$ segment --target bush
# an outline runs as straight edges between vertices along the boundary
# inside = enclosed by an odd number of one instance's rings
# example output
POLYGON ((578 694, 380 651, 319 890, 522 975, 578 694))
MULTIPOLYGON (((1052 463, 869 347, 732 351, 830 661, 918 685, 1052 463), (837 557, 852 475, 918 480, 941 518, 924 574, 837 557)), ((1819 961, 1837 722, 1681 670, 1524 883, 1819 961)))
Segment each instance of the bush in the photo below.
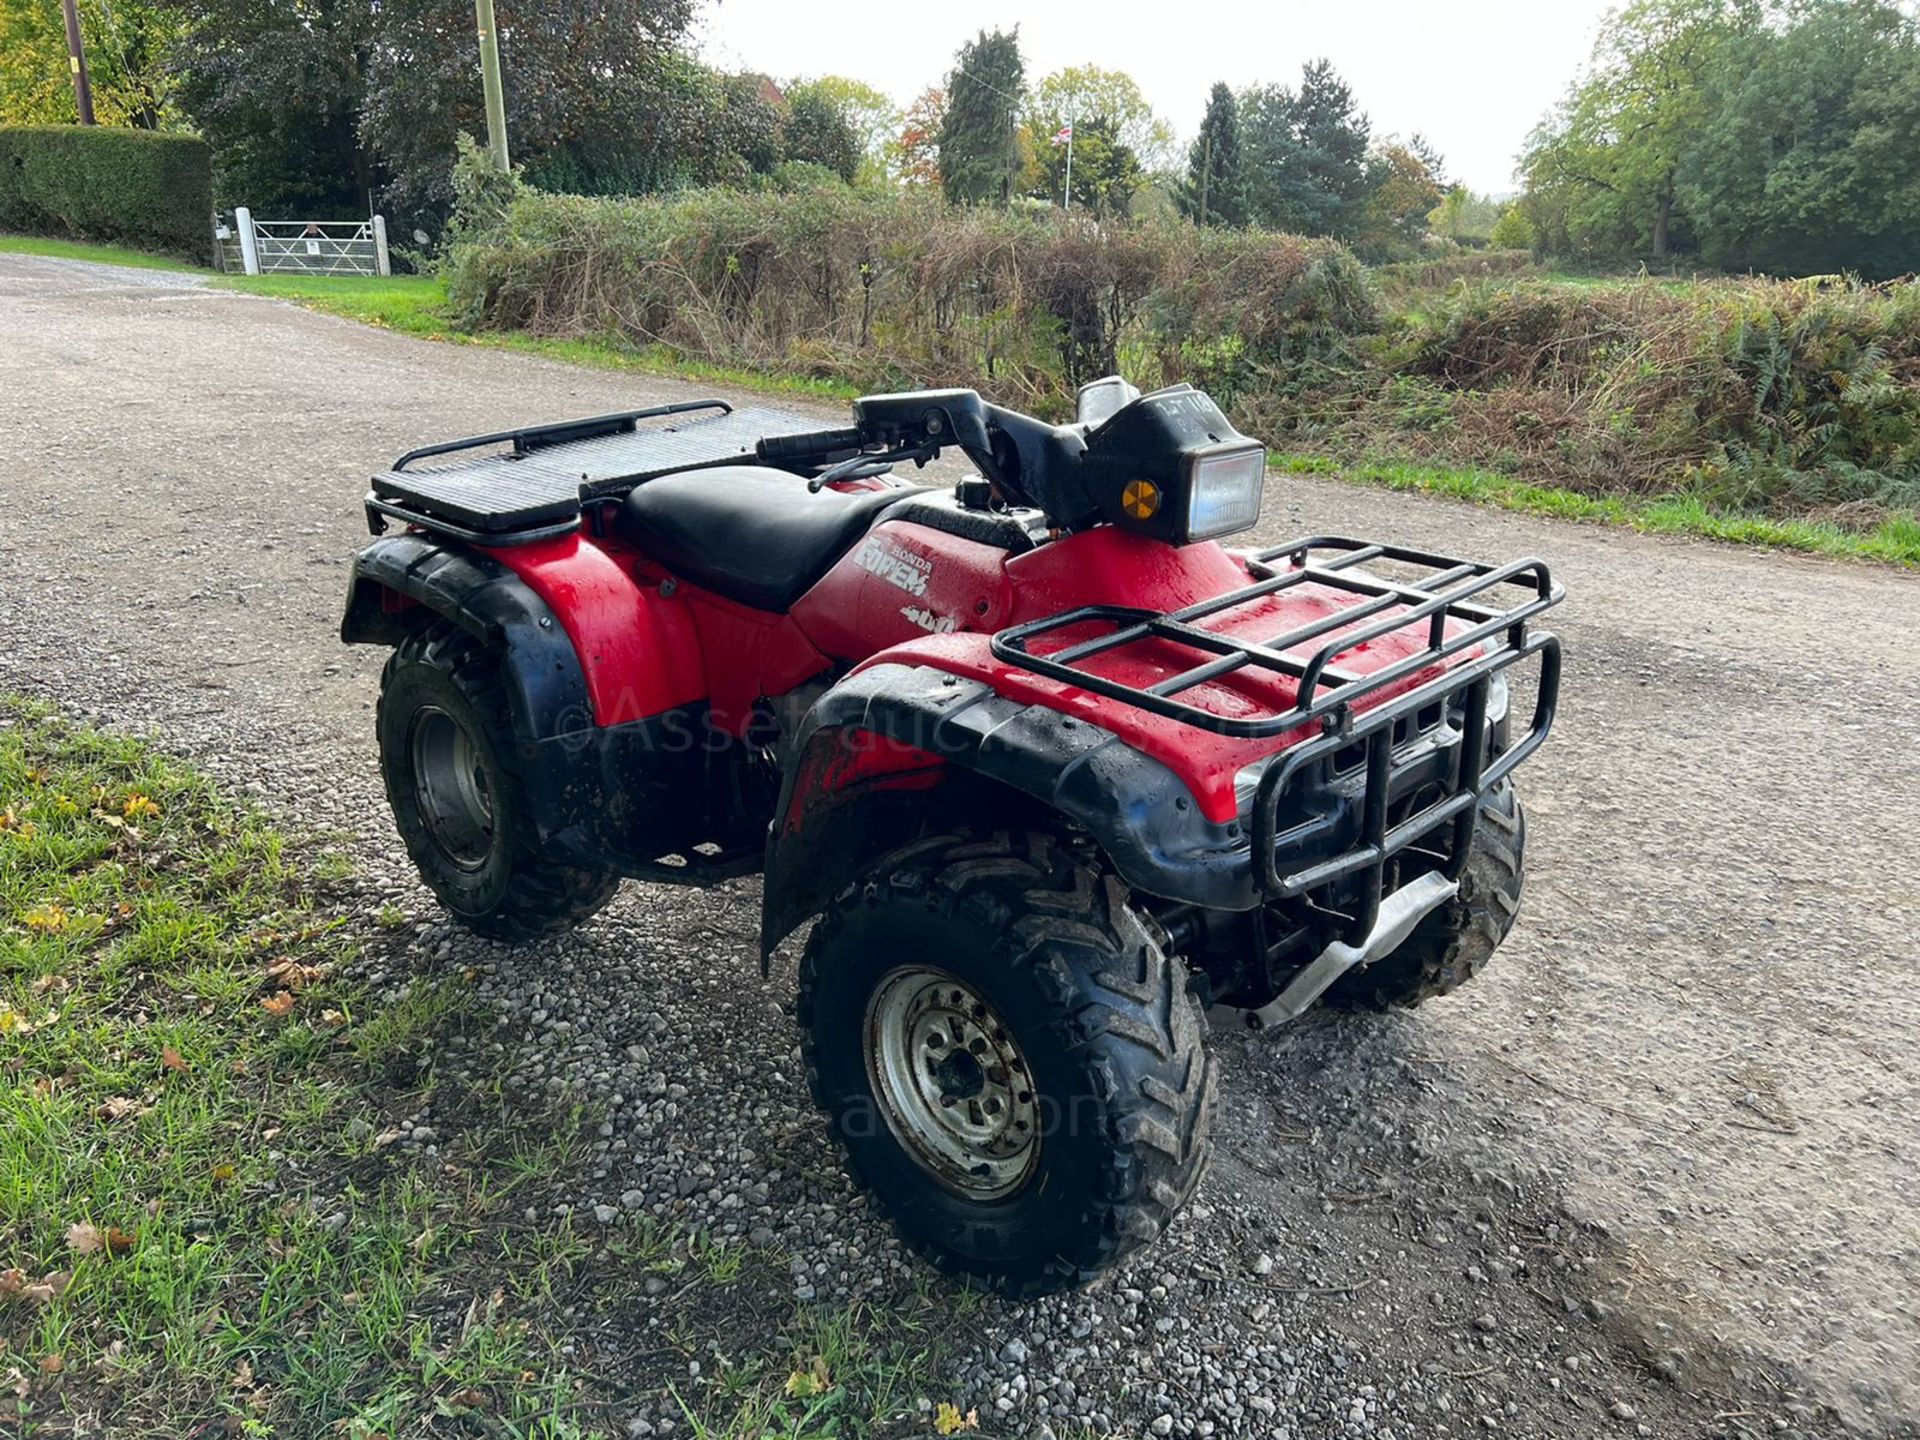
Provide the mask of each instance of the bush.
POLYGON ((97 241, 120 241, 138 248, 205 260, 209 254, 212 211, 209 150, 204 141, 194 137, 114 127, 32 126, 0 128, 0 229, 62 235, 97 241))
POLYGON ((1644 278, 1630 281, 1491 285, 1438 297, 1405 319, 1387 362, 1452 394, 1449 452, 1470 460, 1517 454, 1532 473, 1594 492, 1668 490, 1679 484, 1721 503, 1793 512, 1844 506, 1903 507, 1920 503, 1920 283, 1863 284, 1724 280, 1679 284, 1644 278))
POLYGON ((714 188, 643 200, 584 199, 521 189, 494 223, 460 221, 446 269, 450 299, 468 326, 574 336, 614 336, 709 361, 841 378, 862 386, 969 385, 1002 400, 1054 414, 1067 409, 1078 383, 1122 368, 1140 383, 1203 383, 1224 403, 1262 410, 1262 397, 1301 369, 1350 360, 1350 340, 1377 325, 1372 291, 1362 267, 1336 242, 1177 224, 1101 225, 1088 216, 948 207, 937 199, 815 186, 753 192, 714 188))

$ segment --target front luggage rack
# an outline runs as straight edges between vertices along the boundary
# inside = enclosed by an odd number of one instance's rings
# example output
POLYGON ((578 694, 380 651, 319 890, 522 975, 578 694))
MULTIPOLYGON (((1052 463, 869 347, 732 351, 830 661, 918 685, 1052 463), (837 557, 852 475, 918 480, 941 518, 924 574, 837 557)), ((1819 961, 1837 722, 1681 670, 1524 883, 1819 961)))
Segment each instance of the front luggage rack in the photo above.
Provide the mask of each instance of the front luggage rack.
POLYGON ((1356 703, 1419 671, 1505 633, 1509 648, 1524 644, 1526 622, 1564 597, 1542 560, 1524 559, 1495 567, 1377 543, 1334 537, 1310 537, 1256 553, 1248 558, 1269 574, 1253 583, 1171 613, 1111 605, 1085 606, 999 631, 991 641, 994 655, 1008 663, 1202 729, 1235 738, 1264 740, 1318 721, 1346 729, 1356 703), (1356 594, 1361 602, 1257 642, 1202 627, 1199 622, 1310 582, 1356 594), (1248 668, 1282 674, 1297 681, 1295 706, 1283 712, 1255 717, 1226 716, 1177 697, 1201 685, 1248 668), (1149 686, 1132 686, 1080 667, 1081 662, 1156 638, 1212 654, 1212 658, 1149 686), (1372 641, 1422 622, 1426 628, 1425 647, 1364 676, 1339 667, 1337 658, 1372 641), (1086 623, 1111 623, 1111 632, 1037 655, 1031 645, 1040 637, 1086 623), (1431 569, 1418 581, 1395 581, 1357 570, 1375 559, 1431 569), (1519 587, 1528 597, 1510 608, 1493 609, 1475 600, 1500 586, 1519 587), (1307 657, 1289 653, 1330 635, 1307 657), (1319 551, 1340 551, 1330 560, 1314 562, 1319 551), (1466 628, 1449 633, 1449 621, 1464 622, 1466 628), (1273 571, 1273 562, 1285 558, 1288 568, 1273 571))
POLYGON ((1529 633, 1527 621, 1564 598, 1544 562, 1533 558, 1493 566, 1353 539, 1311 536, 1248 557, 1266 575, 1252 584, 1171 613, 1093 605, 1015 626, 993 636, 992 651, 1004 661, 1164 717, 1232 738, 1267 739, 1315 725, 1320 730, 1273 756, 1261 768, 1248 815, 1251 860, 1258 889, 1273 901, 1343 894, 1342 935, 1354 945, 1370 932, 1380 912, 1385 871, 1393 858, 1443 826, 1450 832, 1446 850, 1428 853, 1433 868, 1456 880, 1465 870, 1481 798, 1546 739, 1558 704, 1560 644, 1551 633, 1529 633), (1264 640, 1250 641, 1205 628, 1198 622, 1309 582, 1352 593, 1358 602, 1264 640), (1211 680, 1251 668, 1295 679, 1295 704, 1284 712, 1252 717, 1223 716, 1179 697, 1211 680), (1153 639, 1185 646, 1212 657, 1148 686, 1131 686, 1080 667, 1082 662, 1153 639), (1532 725, 1501 749, 1490 734, 1489 703, 1497 674, 1535 656, 1540 662, 1532 725), (1425 645, 1367 674, 1352 673, 1337 662, 1351 650, 1412 626, 1424 626, 1425 645), (1041 655, 1030 648, 1037 638, 1089 622, 1112 624, 1112 631, 1041 655), (1393 580, 1358 569, 1376 559, 1428 571, 1416 580, 1393 580), (1393 801, 1438 790, 1437 797, 1395 823, 1390 818, 1393 801), (1458 656, 1440 674, 1383 697, 1397 683, 1458 656), (1518 589, 1524 598, 1504 609, 1487 601, 1501 587, 1518 589))

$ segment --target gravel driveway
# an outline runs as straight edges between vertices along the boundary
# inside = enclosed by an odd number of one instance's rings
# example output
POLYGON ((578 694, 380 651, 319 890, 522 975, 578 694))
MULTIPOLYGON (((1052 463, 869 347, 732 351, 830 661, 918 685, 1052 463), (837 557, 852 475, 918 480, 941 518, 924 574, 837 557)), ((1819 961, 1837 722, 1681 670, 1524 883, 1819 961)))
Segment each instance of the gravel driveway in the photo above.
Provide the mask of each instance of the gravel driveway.
MULTIPOLYGON (((1273 480, 1264 532, 1373 533, 1482 557, 1539 553, 1567 584, 1565 705, 1553 743, 1522 775, 1534 846, 1526 910, 1498 965, 1462 997, 1385 1021, 1316 1017, 1280 1036, 1225 1038, 1220 1160, 1170 1238, 1108 1284, 1036 1305, 972 1307, 972 1352, 956 1374, 993 1434, 1529 1435, 1909 1432, 1920 1407, 1920 938, 1920 576, 1579 527, 1301 478, 1273 480)), ((699 895, 636 885, 576 937, 514 953, 445 930, 404 864, 379 794, 370 726, 380 654, 339 647, 335 629, 366 476, 401 450, 436 438, 695 395, 688 386, 407 339, 167 275, 0 255, 0 684, 159 738, 306 825, 335 825, 357 837, 371 907, 392 899, 418 914, 420 963, 473 965, 527 1092, 583 1091, 608 1110, 588 1205, 646 1209, 745 1234, 793 1253, 795 1294, 824 1303, 924 1280, 840 1176, 796 1078, 790 970, 758 981, 751 882, 699 895)), ((670 1429, 668 1407, 641 1405, 632 1433, 670 1429)))

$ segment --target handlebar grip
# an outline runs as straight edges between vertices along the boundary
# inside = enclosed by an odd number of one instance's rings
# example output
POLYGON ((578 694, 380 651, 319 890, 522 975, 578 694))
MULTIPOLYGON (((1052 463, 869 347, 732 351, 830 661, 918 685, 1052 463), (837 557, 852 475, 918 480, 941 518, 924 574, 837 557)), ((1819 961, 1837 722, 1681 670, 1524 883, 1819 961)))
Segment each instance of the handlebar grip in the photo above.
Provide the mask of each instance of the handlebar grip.
POLYGON ((858 450, 864 443, 864 436, 859 428, 843 428, 762 438, 756 444, 756 454, 762 462, 814 459, 839 451, 858 450))

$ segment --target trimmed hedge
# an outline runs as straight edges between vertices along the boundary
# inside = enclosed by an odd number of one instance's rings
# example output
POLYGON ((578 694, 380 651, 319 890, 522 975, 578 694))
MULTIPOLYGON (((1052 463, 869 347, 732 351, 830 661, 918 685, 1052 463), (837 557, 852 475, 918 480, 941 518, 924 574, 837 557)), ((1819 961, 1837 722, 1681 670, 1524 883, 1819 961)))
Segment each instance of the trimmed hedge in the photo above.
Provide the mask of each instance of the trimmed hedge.
POLYGON ((72 126, 0 127, 0 230, 53 234, 97 241, 118 241, 138 248, 205 260, 209 254, 212 207, 210 154, 206 142, 196 137, 124 128, 72 126))

